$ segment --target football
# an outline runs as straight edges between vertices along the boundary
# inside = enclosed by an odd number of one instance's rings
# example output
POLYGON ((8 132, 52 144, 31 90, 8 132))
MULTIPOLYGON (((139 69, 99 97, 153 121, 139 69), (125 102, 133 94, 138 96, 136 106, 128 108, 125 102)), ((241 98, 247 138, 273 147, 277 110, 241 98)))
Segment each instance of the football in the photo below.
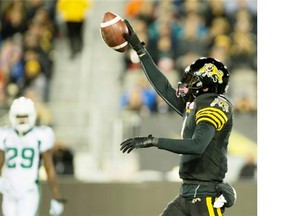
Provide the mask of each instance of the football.
POLYGON ((128 46, 128 43, 122 35, 124 34, 122 33, 128 33, 129 31, 125 23, 123 18, 122 18, 118 15, 112 12, 106 12, 103 16, 102 20, 100 24, 100 32, 102 37, 104 41, 108 46, 116 51, 121 53, 125 52, 128 46))

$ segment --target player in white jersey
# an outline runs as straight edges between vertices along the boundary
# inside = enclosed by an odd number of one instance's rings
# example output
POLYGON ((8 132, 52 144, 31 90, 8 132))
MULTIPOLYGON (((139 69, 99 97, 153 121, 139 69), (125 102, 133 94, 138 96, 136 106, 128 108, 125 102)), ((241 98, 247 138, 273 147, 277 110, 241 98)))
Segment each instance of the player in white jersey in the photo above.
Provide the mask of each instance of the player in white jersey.
POLYGON ((64 210, 63 200, 58 187, 56 175, 52 158, 52 150, 55 139, 54 133, 51 127, 45 126, 35 126, 36 118, 36 111, 33 101, 25 97, 21 97, 14 100, 10 108, 9 117, 12 127, 0 127, 0 167, 2 170, 0 178, 0 191, 3 195, 2 205, 2 209, 4 216, 37 216, 39 213, 40 199, 39 170, 42 160, 46 171, 48 183, 52 192, 52 196, 50 210, 50 215, 57 216, 62 214, 64 210))

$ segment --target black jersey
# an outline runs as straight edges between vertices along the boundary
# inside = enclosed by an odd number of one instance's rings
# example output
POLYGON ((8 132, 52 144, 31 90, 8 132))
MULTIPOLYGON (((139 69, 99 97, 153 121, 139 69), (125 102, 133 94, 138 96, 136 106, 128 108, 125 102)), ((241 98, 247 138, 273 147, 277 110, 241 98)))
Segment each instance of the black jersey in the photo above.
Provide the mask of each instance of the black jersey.
POLYGON ((182 134, 182 138, 192 138, 197 124, 204 122, 211 124, 216 128, 215 133, 212 139, 208 145, 204 153, 199 157, 187 154, 181 155, 180 165, 180 169, 179 173, 181 178, 187 180, 193 180, 210 181, 221 182, 224 178, 227 171, 227 149, 228 141, 232 128, 233 121, 232 116, 232 104, 222 95, 209 93, 207 94, 203 94, 197 97, 192 103, 187 105, 183 123, 182 134))
POLYGON ((158 144, 158 148, 180 154, 179 175, 184 182, 181 188, 181 195, 187 198, 192 198, 196 196, 200 197, 209 195, 214 196, 216 192, 213 183, 222 182, 227 171, 227 146, 233 123, 232 106, 228 99, 223 95, 211 93, 202 94, 189 103, 185 103, 181 97, 177 97, 176 93, 176 89, 172 87, 167 79, 155 65, 150 55, 147 53, 140 58, 144 71, 149 81, 159 95, 179 114, 183 117, 183 124, 181 132, 182 139, 171 139, 159 138, 158 144), (208 182, 213 184, 206 184, 208 182))

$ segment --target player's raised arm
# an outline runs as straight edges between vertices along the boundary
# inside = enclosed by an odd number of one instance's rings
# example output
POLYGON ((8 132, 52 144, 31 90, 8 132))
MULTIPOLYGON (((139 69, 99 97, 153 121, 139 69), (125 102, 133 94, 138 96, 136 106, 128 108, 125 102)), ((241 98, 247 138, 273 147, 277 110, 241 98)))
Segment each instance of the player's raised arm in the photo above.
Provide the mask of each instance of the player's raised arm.
POLYGON ((124 21, 129 29, 129 33, 124 33, 123 36, 128 42, 132 49, 135 50, 140 60, 145 74, 150 83, 153 87, 159 96, 173 109, 182 116, 185 108, 185 103, 182 99, 178 94, 176 89, 169 83, 169 81, 156 65, 149 53, 145 47, 145 43, 141 41, 134 30, 129 21, 125 19, 124 21))

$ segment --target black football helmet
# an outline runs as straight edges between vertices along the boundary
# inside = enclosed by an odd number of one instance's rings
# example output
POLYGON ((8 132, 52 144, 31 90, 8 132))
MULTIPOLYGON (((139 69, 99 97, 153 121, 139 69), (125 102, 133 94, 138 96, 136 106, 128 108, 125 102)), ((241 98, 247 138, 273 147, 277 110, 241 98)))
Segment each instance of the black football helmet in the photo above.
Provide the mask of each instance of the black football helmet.
POLYGON ((177 95, 182 97, 186 102, 191 101, 197 96, 204 93, 210 93, 223 94, 227 91, 228 87, 229 79, 229 73, 226 67, 223 63, 218 60, 211 57, 201 57, 194 62, 186 68, 183 76, 180 82, 178 82, 178 86, 177 95), (204 92, 203 89, 208 89, 209 90, 204 92))

